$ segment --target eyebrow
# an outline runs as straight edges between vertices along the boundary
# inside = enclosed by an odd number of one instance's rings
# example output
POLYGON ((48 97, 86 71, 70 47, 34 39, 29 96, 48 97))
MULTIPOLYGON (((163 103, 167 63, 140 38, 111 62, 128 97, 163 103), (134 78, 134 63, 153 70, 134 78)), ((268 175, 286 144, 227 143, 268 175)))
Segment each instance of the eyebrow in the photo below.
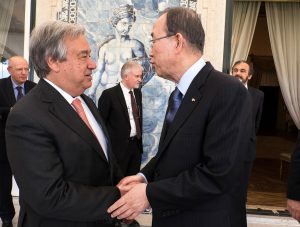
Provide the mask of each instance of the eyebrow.
POLYGON ((91 50, 83 50, 81 51, 77 54, 78 56, 84 54, 90 54, 91 52, 91 50))

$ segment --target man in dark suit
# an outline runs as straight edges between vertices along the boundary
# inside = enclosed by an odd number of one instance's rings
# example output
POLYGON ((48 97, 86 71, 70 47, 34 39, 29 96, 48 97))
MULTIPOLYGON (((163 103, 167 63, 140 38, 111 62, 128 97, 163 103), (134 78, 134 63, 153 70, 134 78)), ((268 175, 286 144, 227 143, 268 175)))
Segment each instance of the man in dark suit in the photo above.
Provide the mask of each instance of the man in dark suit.
POLYGON ((14 56, 9 59, 8 64, 8 71, 10 74, 9 78, 0 79, 0 216, 2 220, 2 226, 7 227, 12 226, 12 220, 15 214, 15 210, 13 204, 11 193, 12 187, 12 174, 10 166, 8 161, 6 152, 5 133, 5 127, 7 118, 10 111, 18 100, 30 91, 35 85, 35 83, 27 80, 28 78, 28 62, 23 57, 19 56, 14 56))
POLYGON ((288 197, 287 204, 287 208, 294 219, 295 218, 299 223, 300 221, 300 129, 298 132, 298 136, 295 149, 292 155, 291 161, 288 174, 288 186, 287 199, 288 197))
POLYGON ((107 210, 114 217, 132 219, 150 205, 153 210, 153 226, 174 227, 207 226, 214 227, 241 227, 246 226, 245 191, 246 161, 251 160, 252 156, 248 149, 252 141, 251 101, 248 92, 240 82, 229 76, 215 70, 209 62, 205 62, 202 57, 204 45, 204 31, 199 17, 195 11, 186 8, 177 7, 166 10, 155 23, 152 32, 151 62, 159 76, 175 82, 176 90, 171 94, 157 154, 141 171, 138 175, 128 177, 119 182, 118 187, 129 191, 107 210))
POLYGON ((127 176, 135 174, 139 172, 141 163, 142 147, 142 135, 141 131, 142 127, 142 94, 139 87, 142 80, 142 67, 136 62, 132 61, 128 61, 121 67, 121 82, 114 87, 104 90, 98 102, 98 108, 106 124, 112 144, 112 149, 122 170, 124 175, 127 176), (137 109, 137 113, 134 111, 137 109))
POLYGON ((253 65, 247 61, 243 60, 238 60, 240 61, 235 62, 232 68, 232 75, 240 80, 248 90, 251 96, 252 100, 252 109, 253 119, 255 126, 255 132, 257 135, 257 133, 259 129, 262 112, 263 109, 264 93, 258 89, 248 86, 248 81, 252 78, 253 74, 253 65))
POLYGON ((30 41, 30 55, 36 72, 41 79, 33 90, 16 104, 8 117, 6 129, 7 153, 15 178, 20 190, 20 210, 18 227, 65 227, 69 226, 110 227, 115 226, 114 221, 106 212, 107 208, 120 197, 120 190, 114 186, 121 176, 112 152, 109 137, 105 126, 94 103, 83 92, 91 86, 92 70, 96 68, 96 64, 90 57, 91 50, 84 34, 84 27, 57 21, 50 21, 36 28, 32 33, 30 41))

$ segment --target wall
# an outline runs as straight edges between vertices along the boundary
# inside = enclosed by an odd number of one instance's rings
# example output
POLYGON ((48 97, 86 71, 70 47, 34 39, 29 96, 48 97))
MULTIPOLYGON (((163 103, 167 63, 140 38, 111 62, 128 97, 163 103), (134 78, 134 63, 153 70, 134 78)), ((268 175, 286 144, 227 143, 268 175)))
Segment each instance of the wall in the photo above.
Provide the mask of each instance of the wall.
POLYGON ((158 16, 159 12, 166 7, 179 6, 188 6, 196 10, 200 14, 206 34, 206 42, 204 52, 204 59, 212 62, 216 69, 222 70, 224 41, 224 30, 226 1, 212 0, 193 0, 162 0, 158 1, 140 0, 131 1, 125 0, 105 1, 107 0, 53 0, 51 1, 41 0, 37 2, 37 13, 36 24, 39 24, 50 19, 53 20, 57 19, 73 23, 78 23, 84 25, 87 31, 87 37, 91 46, 93 59, 97 62, 98 68, 93 74, 93 86, 86 92, 96 103, 103 90, 113 86, 120 81, 119 70, 123 63, 122 60, 117 60, 109 66, 113 71, 106 70, 103 74, 100 69, 109 65, 98 54, 99 49, 106 51, 111 55, 113 59, 119 59, 132 54, 131 46, 126 46, 120 42, 122 48, 113 46, 111 40, 116 40, 117 34, 116 29, 111 25, 110 20, 113 11, 121 5, 130 2, 134 2, 134 7, 136 16, 136 20, 133 24, 127 36, 139 43, 141 51, 130 57, 141 57, 141 63, 147 70, 145 84, 142 89, 143 95, 143 135, 144 149, 143 162, 144 164, 152 157, 156 154, 169 94, 174 88, 175 84, 152 75, 154 75, 149 62, 149 54, 152 25, 158 16), (157 1, 157 5, 153 4, 157 1))

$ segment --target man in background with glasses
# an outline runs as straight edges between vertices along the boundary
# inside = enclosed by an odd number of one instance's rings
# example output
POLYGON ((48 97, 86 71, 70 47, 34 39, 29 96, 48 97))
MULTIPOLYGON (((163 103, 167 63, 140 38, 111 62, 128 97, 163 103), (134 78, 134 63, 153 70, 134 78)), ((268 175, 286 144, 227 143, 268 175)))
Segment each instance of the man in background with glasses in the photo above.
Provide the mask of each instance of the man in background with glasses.
POLYGON ((8 227, 12 226, 12 220, 15 214, 15 210, 13 205, 11 193, 12 187, 12 174, 10 166, 8 161, 6 152, 5 133, 5 128, 7 117, 10 111, 13 107, 16 102, 20 99, 35 86, 35 83, 27 80, 29 71, 28 62, 23 57, 19 56, 14 56, 9 59, 8 66, 8 71, 11 75, 7 78, 0 79, 0 216, 2 220, 2 227, 8 227))

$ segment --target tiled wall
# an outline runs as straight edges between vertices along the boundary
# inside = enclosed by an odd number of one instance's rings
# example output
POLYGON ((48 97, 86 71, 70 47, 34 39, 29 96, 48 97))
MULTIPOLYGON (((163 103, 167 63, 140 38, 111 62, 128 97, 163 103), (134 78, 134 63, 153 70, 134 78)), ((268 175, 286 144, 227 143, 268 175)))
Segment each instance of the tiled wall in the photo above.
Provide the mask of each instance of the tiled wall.
MULTIPOLYGON (((98 68, 94 73, 93 87, 85 93, 94 98, 95 104, 104 89, 114 86, 120 79, 119 70, 123 63, 122 60, 133 57, 140 57, 141 62, 147 70, 147 83, 142 87, 143 97, 143 132, 144 152, 143 163, 145 163, 157 152, 158 144, 168 98, 170 93, 174 87, 174 83, 161 79, 155 75, 149 64, 149 43, 152 25, 158 16, 160 11, 167 7, 178 6, 187 6, 196 10, 200 14, 206 34, 206 38, 204 54, 205 60, 210 60, 216 69, 222 70, 223 54, 225 11, 226 1, 214 0, 119 0, 112 1, 102 0, 54 0, 50 1, 42 0, 37 2, 37 24, 50 19, 57 19, 74 23, 83 24, 87 31, 87 37, 91 46, 93 59, 97 62, 98 68), (123 43, 113 46, 116 41, 116 30, 110 22, 114 10, 120 7, 121 4, 133 4, 136 19, 133 23, 128 35, 128 47, 123 43), (106 51, 106 57, 109 53, 110 56, 103 60, 99 56, 99 50, 106 51), (110 67, 111 71, 102 73, 101 66, 110 67), (139 50, 136 54, 132 54, 130 49, 134 50, 137 45, 139 50), (109 65, 110 61, 115 63, 109 65)), ((123 13, 122 8, 119 13, 123 13)))

